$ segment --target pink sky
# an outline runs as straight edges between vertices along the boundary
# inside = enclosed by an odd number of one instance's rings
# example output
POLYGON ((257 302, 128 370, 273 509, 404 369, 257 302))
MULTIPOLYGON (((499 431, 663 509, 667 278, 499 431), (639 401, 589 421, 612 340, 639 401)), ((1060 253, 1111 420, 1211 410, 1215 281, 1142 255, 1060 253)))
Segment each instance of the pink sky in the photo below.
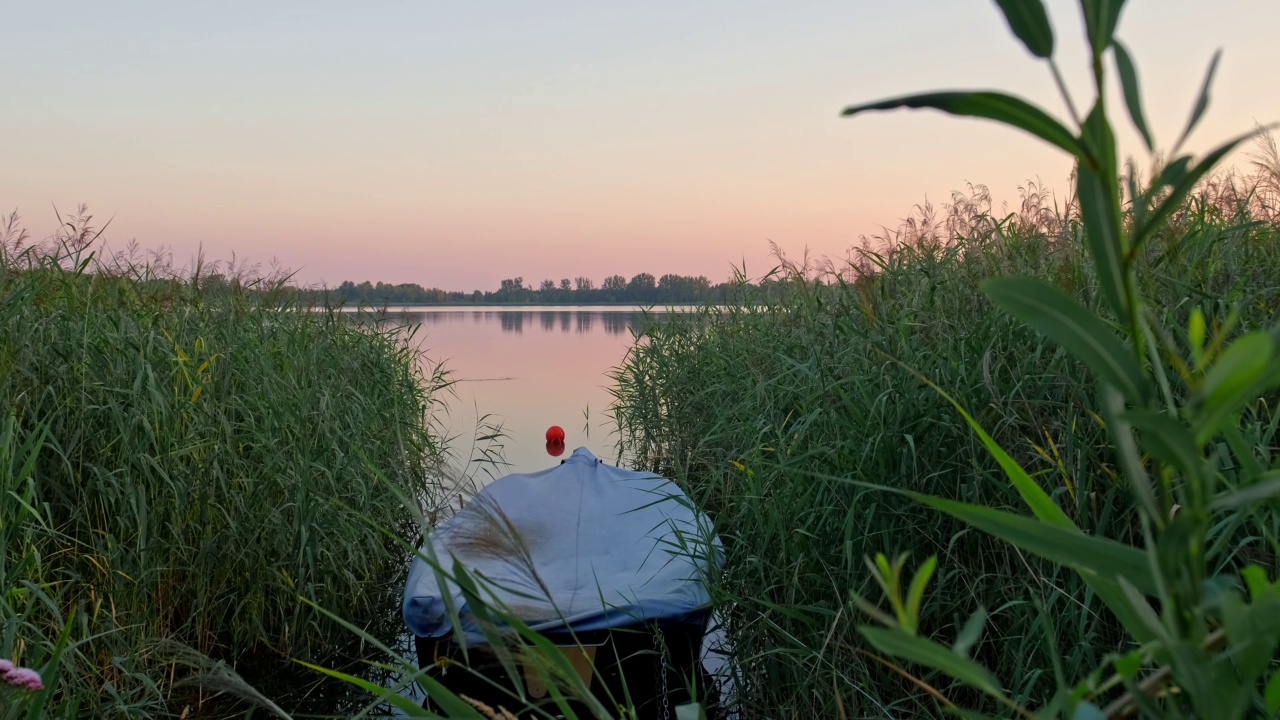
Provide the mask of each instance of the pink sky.
MULTIPOLYGON (((37 236, 53 230, 52 203, 65 210, 85 201, 100 219, 114 215, 110 242, 169 247, 180 260, 202 248, 213 258, 278 259, 307 283, 379 280, 463 290, 495 288, 503 277, 545 278, 674 272, 723 279, 744 260, 753 275, 768 269, 770 239, 793 252, 838 256, 861 235, 895 223, 925 197, 939 203, 968 182, 988 184, 998 199, 1015 200, 1018 185, 1034 177, 1063 192, 1070 164, 1063 156, 998 126, 926 113, 839 118, 845 104, 915 91, 961 87, 1010 89, 1061 113, 1048 73, 1008 34, 994 4, 980 0, 906 0, 890 3, 777 2, 525 3, 95 3, 27 3, 9 10, 0 31, 0 74, 7 92, 1 120, 0 208, 20 210, 37 236)), ((1194 137, 1193 150, 1280 117, 1280 94, 1273 89, 1280 4, 1273 0, 1223 1, 1131 0, 1119 31, 1138 61, 1149 120, 1166 149, 1183 126, 1212 50, 1225 48, 1209 114, 1194 137)), ((1080 106, 1088 101, 1084 56, 1074 2, 1049 1, 1063 64, 1080 106)), ((1112 103, 1127 153, 1139 150, 1118 103, 1112 103)))

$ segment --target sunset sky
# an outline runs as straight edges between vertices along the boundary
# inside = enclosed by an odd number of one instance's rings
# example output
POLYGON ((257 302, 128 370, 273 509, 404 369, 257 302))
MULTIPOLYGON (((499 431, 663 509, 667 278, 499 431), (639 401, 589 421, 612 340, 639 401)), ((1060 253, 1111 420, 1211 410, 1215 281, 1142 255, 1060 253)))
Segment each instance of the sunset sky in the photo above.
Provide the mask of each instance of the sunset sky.
MULTIPOLYGON (((212 258, 278 259, 306 283, 378 280, 462 290, 495 288, 504 277, 545 278, 674 272, 723 279, 743 261, 752 275, 767 269, 770 239, 790 252, 838 256, 861 236, 895 223, 925 197, 939 203, 968 182, 987 184, 998 199, 1014 200, 1027 178, 1066 191, 1068 159, 999 126, 921 112, 840 119, 845 104, 921 90, 994 87, 1027 95, 1055 113, 1063 112, 1046 67, 1027 55, 988 0, 601 2, 572 1, 396 2, 49 2, 9 3, 0 19, 0 139, 0 209, 18 209, 36 237, 53 231, 54 211, 87 202, 97 218, 116 217, 106 237, 117 247, 134 238, 144 247, 168 246, 180 261, 202 248, 212 258)), ((1209 112, 1190 144, 1196 150, 1279 117, 1280 3, 1275 0, 1130 0, 1119 33, 1137 59, 1150 123, 1163 148, 1180 132, 1212 51, 1225 49, 1209 112)), ((1088 102, 1082 35, 1074 2, 1049 2, 1062 62, 1080 106, 1088 102)), ((1139 151, 1119 104, 1113 104, 1127 154, 1139 151)))

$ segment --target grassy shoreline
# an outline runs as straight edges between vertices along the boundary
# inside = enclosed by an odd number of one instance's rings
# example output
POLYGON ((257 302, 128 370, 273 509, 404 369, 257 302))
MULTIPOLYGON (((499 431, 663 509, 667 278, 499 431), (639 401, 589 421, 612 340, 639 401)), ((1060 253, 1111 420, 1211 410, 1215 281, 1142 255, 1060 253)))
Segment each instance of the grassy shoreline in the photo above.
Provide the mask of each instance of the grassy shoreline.
MULTIPOLYGON (((615 407, 625 447, 647 467, 673 476, 712 514, 725 542, 728 569, 717 592, 740 663, 736 685, 749 717, 938 716, 944 712, 918 681, 958 704, 997 713, 990 700, 937 672, 906 671, 871 650, 857 631, 861 613, 854 598, 880 596, 863 558, 907 553, 909 568, 938 555, 939 575, 920 612, 926 637, 961 637, 968 618, 983 609, 989 630, 971 649, 972 657, 1002 680, 1013 701, 1035 708, 1054 693, 1057 677, 1083 677, 1126 641, 1124 632, 1075 573, 1034 557, 899 494, 908 491, 1023 513, 1017 493, 963 418, 918 373, 957 398, 1086 533, 1141 545, 1140 520, 1095 405, 1095 384, 1081 364, 1032 330, 996 310, 977 287, 987 277, 1014 274, 1046 279, 1093 308, 1100 305, 1079 218, 1072 205, 1058 211, 1033 190, 1016 214, 995 216, 986 195, 958 196, 941 214, 924 207, 892 237, 889 253, 863 250, 838 275, 782 261, 783 292, 691 316, 672 316, 651 324, 616 374, 615 407)), ((1275 323, 1280 309, 1280 214, 1253 190, 1278 179, 1267 176, 1206 184, 1160 231, 1146 249, 1145 291, 1155 314, 1183 328, 1193 306, 1204 307, 1210 328, 1233 323, 1232 336, 1275 323)), ((1226 571, 1254 561, 1275 575, 1279 514, 1273 504, 1254 508, 1213 529, 1213 552, 1226 571)), ((1279 452, 1280 397, 1271 394, 1247 412, 1243 438, 1265 458, 1279 452)))
POLYGON ((59 655, 60 672, 50 705, 60 717, 162 717, 213 692, 174 689, 173 681, 192 671, 186 649, 234 667, 274 674, 290 657, 324 661, 350 646, 351 635, 308 605, 312 603, 364 627, 382 623, 388 614, 387 588, 405 569, 404 551, 393 538, 416 538, 419 524, 400 499, 433 496, 444 453, 430 419, 445 375, 423 376, 416 353, 389 328, 359 328, 333 312, 299 312, 279 285, 207 273, 178 277, 96 260, 79 232, 51 251, 21 250, 11 241, 0 259, 0 421, 7 444, 0 453, 0 504, 5 554, 0 569, 0 654, 38 668, 59 655))
MULTIPOLYGON (((971 638, 968 653, 1002 679, 1018 704, 1042 704, 1061 676, 1084 675, 1127 642, 1125 633, 1076 574, 1001 543, 899 494, 904 490, 1019 512, 1021 500, 971 429, 921 376, 950 392, 1021 463, 1075 524, 1091 535, 1139 544, 1142 529, 1096 404, 1094 382, 1081 364, 1048 340, 996 310, 977 287, 985 277, 1018 274, 1045 279, 1092 308, 1100 306, 1078 211, 1030 187, 1016 213, 997 216, 985 191, 955 198, 940 214, 925 205, 875 252, 866 246, 841 268, 786 261, 767 284, 740 287, 742 303, 655 317, 615 375, 615 409, 625 450, 653 470, 673 476, 713 515, 728 554, 726 574, 714 591, 738 659, 737 698, 749 716, 935 716, 943 709, 921 684, 960 704, 996 711, 982 695, 933 671, 913 675, 871 651, 857 632, 857 598, 875 593, 863 560, 878 552, 942 558, 938 578, 920 613, 926 637, 961 637, 975 611, 990 619, 986 635, 971 638)), ((18 250, 11 236, 0 242, 0 584, 0 654, 33 667, 58 667, 45 698, 54 717, 166 717, 192 707, 197 716, 230 712, 202 686, 181 686, 181 676, 224 661, 277 699, 288 692, 267 683, 289 657, 339 665, 354 636, 313 609, 312 603, 367 629, 386 621, 387 591, 404 567, 395 537, 413 539, 419 528, 403 497, 435 497, 445 453, 430 418, 448 377, 422 374, 415 352, 392 329, 356 326, 343 312, 301 307, 282 281, 250 282, 208 271, 182 277, 92 257, 86 218, 51 251, 18 250)), ((1162 226, 1144 249, 1143 291, 1166 326, 1185 327, 1197 307, 1211 327, 1233 337, 1274 323, 1280 310, 1280 175, 1208 181, 1162 226)), ((1273 502, 1233 514, 1210 533, 1219 572, 1255 563, 1276 574, 1280 516, 1273 502)), ((1262 458, 1280 455, 1280 398, 1272 392, 1246 411, 1240 438, 1262 458)))

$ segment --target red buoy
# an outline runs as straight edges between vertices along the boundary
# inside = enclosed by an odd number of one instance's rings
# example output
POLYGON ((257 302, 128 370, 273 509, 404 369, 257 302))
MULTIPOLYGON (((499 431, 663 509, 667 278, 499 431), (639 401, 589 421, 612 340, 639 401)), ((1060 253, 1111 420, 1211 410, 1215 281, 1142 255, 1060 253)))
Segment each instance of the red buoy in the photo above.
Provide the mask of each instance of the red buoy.
POLYGON ((556 442, 563 444, 565 441, 566 436, 563 428, 557 425, 552 425, 546 432, 546 441, 549 443, 556 442))

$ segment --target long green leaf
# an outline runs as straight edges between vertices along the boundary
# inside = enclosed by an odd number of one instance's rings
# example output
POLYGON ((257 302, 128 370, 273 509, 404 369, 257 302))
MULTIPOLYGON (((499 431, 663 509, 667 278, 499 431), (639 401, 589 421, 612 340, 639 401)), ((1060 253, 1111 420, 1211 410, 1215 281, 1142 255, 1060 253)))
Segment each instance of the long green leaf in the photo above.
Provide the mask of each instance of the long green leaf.
MULTIPOLYGON (((410 717, 436 717, 414 701, 371 682, 342 672, 298 660, 299 664, 361 688, 390 703, 410 717)), ((430 676, 422 675, 418 679, 433 702, 439 705, 449 718, 469 718, 483 720, 484 716, 475 708, 461 699, 430 676)))
POLYGON ((1084 163, 1078 165, 1078 195, 1087 243, 1098 274, 1098 280, 1105 298, 1118 317, 1128 316, 1127 302, 1124 298, 1124 272, 1121 261, 1118 214, 1118 202, 1114 194, 1099 174, 1084 163))
POLYGON ((1135 606, 1133 598, 1125 590, 1118 581, 1094 576, 1090 578, 1086 577, 1085 581, 1121 624, 1138 643, 1146 644, 1157 639, 1151 630, 1146 620, 1150 606, 1135 606))
POLYGON ((1172 188, 1176 188, 1182 185, 1184 180, 1191 170, 1191 163, 1194 159, 1190 154, 1175 158, 1165 166, 1157 177, 1153 188, 1158 189, 1165 186, 1172 188))
POLYGON ((1102 415, 1106 422, 1108 433, 1111 437, 1114 451, 1124 475, 1127 479, 1142 509, 1153 519, 1163 517, 1162 505, 1158 502, 1143 460, 1136 442, 1132 426, 1125 417, 1127 410, 1124 399, 1115 388, 1103 385, 1099 389, 1099 400, 1102 407, 1102 415))
POLYGON ((1043 522, 1063 528, 1076 529, 1075 525, 1067 515, 1035 481, 982 427, 958 402, 941 388, 925 377, 907 368, 914 374, 949 402, 962 416, 978 436, 988 451, 998 462, 1021 497, 1033 514, 1043 522))
POLYGON ((1235 670, 1244 682, 1251 686, 1256 684, 1264 672, 1274 661, 1277 645, 1280 641, 1280 601, 1273 595, 1263 598, 1261 602, 1247 603, 1236 593, 1231 593, 1222 599, 1222 612, 1223 624, 1231 647, 1232 661, 1235 670))
POLYGON ((1103 103, 1100 98, 1082 124, 1081 141, 1087 154, 1078 166, 1077 192, 1086 239, 1104 296, 1120 319, 1129 317, 1129 298, 1126 289, 1127 267, 1121 262, 1125 255, 1125 237, 1123 233, 1115 139, 1106 115, 1103 103))
POLYGON ((943 511, 983 531, 1012 543, 1022 549, 1064 566, 1070 567, 1086 575, 1094 575, 1118 581, 1122 577, 1146 594, 1155 595, 1158 588, 1145 554, 1136 548, 1108 539, 1087 535, 1078 530, 1064 528, 991 508, 919 494, 912 494, 917 500, 943 511))
POLYGON ((1085 21, 1086 31, 1095 56, 1100 56, 1112 42, 1121 11, 1125 0, 1080 0, 1085 21))
POLYGON ((1154 153, 1154 142, 1146 121, 1141 101, 1140 90, 1136 67, 1124 45, 1117 40, 1112 45, 1127 109, 1134 125, 1141 135, 1148 150, 1154 153))
POLYGON ((1118 188, 1118 169, 1116 144, 1114 134, 1106 114, 1105 105, 1101 102, 1096 102, 1082 124, 1080 139, 1082 146, 1085 150, 1085 158, 1090 166, 1104 178, 1109 179, 1108 186, 1118 188))
MULTIPOLYGON (((927 384, 953 405, 980 438, 988 450, 997 460, 1028 506, 1042 522, 1064 528, 1076 529, 1074 523, 1008 454, 990 437, 976 420, 970 416, 958 402, 926 377, 908 367, 906 369, 927 384)), ((1083 579, 1137 641, 1145 643, 1153 639, 1143 622, 1139 611, 1131 605, 1116 581, 1098 576, 1083 575, 1083 579)), ((1145 504, 1154 513, 1155 504, 1154 497, 1148 486, 1145 493, 1139 493, 1145 504)), ((895 489, 871 486, 878 490, 900 492, 895 489)), ((1114 390, 1108 392, 1104 388, 1103 397, 1115 394, 1114 390)), ((1280 325, 1275 333, 1280 337, 1280 325)), ((1138 489, 1145 487, 1138 483, 1138 489)))
POLYGON ((1264 694, 1264 701, 1267 711, 1268 717, 1274 717, 1280 710, 1280 670, 1272 674, 1265 687, 1264 694))
POLYGON ((906 609, 908 617, 914 621, 918 619, 920 609, 926 587, 936 568, 937 562, 937 556, 930 556, 914 576, 908 591, 906 601, 906 609))
POLYGON ((1183 132, 1175 145, 1175 151, 1182 146, 1202 117, 1208 106, 1210 97, 1209 92, 1223 51, 1219 50, 1215 51, 1207 70, 1187 124, 1183 132))
POLYGON ((1199 405, 1198 439, 1206 441, 1225 422, 1244 405, 1257 397, 1260 381, 1280 382, 1280 378, 1266 378, 1276 351, 1271 337, 1263 331, 1255 331, 1236 339, 1218 359, 1210 369, 1195 399, 1199 405))
POLYGON ((40 673, 45 686, 44 690, 36 693, 28 708, 28 720, 35 720, 44 716, 44 706, 55 693, 63 671, 62 655, 70 643, 70 635, 75 623, 75 609, 73 608, 69 613, 51 654, 40 673))
POLYGON ((1034 56, 1047 59, 1052 56, 1054 45, 1054 35, 1042 0, 994 0, 1002 12, 1011 30, 1034 56))
POLYGON ((1150 388, 1136 363, 1113 332, 1097 317, 1060 289, 1039 279, 1024 277, 1000 277, 984 281, 981 286, 984 293, 1003 310, 1060 344, 1072 355, 1086 364, 1101 380, 1115 386, 1131 403, 1138 404, 1147 397, 1150 388))
POLYGON ((1130 262, 1135 257, 1142 245, 1167 218, 1184 205, 1184 200, 1202 178, 1206 175, 1227 155, 1242 143, 1275 126, 1273 123, 1237 137, 1212 151, 1193 167, 1187 168, 1191 160, 1189 156, 1181 157, 1170 163, 1162 172, 1160 178, 1160 185, 1168 185, 1172 190, 1138 228, 1134 228, 1130 252, 1130 262))
POLYGON ((888 655, 901 658, 943 672, 949 676, 1004 702, 1010 702, 1000 689, 995 680, 986 669, 974 661, 959 655, 942 645, 926 638, 910 635, 897 628, 879 628, 861 625, 858 630, 875 648, 888 655))
POLYGON ((967 658, 971 649, 979 640, 987 618, 987 612, 984 606, 979 606, 978 610, 972 614, 958 634, 952 648, 953 652, 967 658))
POLYGON ((1181 422, 1165 413, 1148 410, 1136 410, 1123 413, 1122 418, 1142 433, 1142 445, 1151 455, 1176 468, 1189 478, 1199 478, 1204 460, 1198 454, 1194 436, 1181 422))
POLYGON ((1217 511, 1232 510, 1241 507, 1267 501, 1280 495, 1280 471, 1271 471, 1253 479, 1253 483, 1242 488, 1221 494, 1214 498, 1210 505, 1211 510, 1217 511))
POLYGON ((848 116, 870 111, 910 108, 933 108, 953 115, 983 118, 997 121, 1029 133, 1065 150, 1074 155, 1080 155, 1081 146, 1073 134, 1045 111, 1019 98, 995 91, 953 91, 913 95, 846 107, 842 114, 848 116))

